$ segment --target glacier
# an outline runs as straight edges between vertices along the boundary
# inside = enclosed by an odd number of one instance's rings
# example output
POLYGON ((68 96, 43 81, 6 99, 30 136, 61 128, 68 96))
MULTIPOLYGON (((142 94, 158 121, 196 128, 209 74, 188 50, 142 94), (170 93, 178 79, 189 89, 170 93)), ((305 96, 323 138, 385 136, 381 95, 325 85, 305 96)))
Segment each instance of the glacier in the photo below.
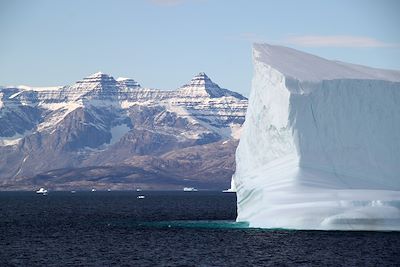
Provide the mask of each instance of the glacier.
POLYGON ((326 59, 285 47, 266 44, 253 44, 254 74, 247 113, 236 155, 236 171, 233 177, 233 183, 237 193, 238 221, 247 221, 251 227, 323 230, 400 230, 400 71, 383 70, 326 59))

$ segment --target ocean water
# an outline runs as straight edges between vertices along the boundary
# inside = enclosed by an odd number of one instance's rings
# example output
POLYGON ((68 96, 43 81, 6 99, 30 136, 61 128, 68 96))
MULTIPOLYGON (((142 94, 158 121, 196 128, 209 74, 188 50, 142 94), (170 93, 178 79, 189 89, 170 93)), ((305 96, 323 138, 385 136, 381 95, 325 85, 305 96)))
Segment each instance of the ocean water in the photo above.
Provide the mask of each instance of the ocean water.
POLYGON ((400 233, 396 232, 287 231, 282 230, 249 229, 246 224, 234 222, 236 215, 236 201, 235 194, 215 192, 139 192, 146 199, 137 199, 138 192, 79 192, 74 193, 66 192, 51 192, 46 196, 37 195, 32 192, 0 192, 0 266, 114 266, 118 265, 131 266, 400 266, 400 233))

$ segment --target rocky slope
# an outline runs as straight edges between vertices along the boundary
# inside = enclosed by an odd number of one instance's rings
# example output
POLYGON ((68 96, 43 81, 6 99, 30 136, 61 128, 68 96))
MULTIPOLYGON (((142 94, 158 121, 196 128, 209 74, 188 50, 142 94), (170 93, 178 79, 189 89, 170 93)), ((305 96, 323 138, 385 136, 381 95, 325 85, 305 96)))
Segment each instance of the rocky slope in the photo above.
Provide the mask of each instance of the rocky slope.
POLYGON ((0 87, 0 183, 2 189, 30 189, 42 185, 56 189, 88 189, 92 187, 123 189, 133 188, 176 189, 186 186, 219 189, 229 187, 230 178, 234 170, 234 154, 247 106, 247 99, 239 94, 219 87, 204 73, 198 74, 187 84, 176 90, 161 90, 141 87, 134 79, 122 78, 115 79, 105 73, 96 73, 70 86, 48 88, 16 87, 0 87))

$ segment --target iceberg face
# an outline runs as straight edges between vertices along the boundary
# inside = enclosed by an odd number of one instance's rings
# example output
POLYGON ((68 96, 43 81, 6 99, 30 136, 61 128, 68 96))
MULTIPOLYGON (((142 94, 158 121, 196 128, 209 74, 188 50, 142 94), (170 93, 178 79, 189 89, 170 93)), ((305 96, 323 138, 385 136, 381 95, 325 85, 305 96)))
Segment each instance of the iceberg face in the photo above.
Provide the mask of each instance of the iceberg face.
POLYGON ((236 156, 236 172, 233 178, 236 186, 238 203, 238 221, 247 221, 252 227, 337 230, 400 230, 400 72, 381 70, 324 59, 288 48, 257 43, 253 48, 255 73, 245 122, 236 156))

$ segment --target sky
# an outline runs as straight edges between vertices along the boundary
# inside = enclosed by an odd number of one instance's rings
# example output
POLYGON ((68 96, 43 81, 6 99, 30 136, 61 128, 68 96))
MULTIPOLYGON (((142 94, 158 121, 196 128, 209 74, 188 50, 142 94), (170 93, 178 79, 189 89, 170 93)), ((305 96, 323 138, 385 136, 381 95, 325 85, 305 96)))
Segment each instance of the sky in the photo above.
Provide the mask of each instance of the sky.
POLYGON ((327 58, 375 67, 400 70, 400 0, 337 0, 333 1, 309 0, 272 0, 116 0, 112 1, 98 0, 93 1, 55 0, 0 0, 0 85, 17 85, 46 86, 71 84, 97 71, 108 73, 116 78, 120 76, 134 78, 143 86, 164 89, 175 89, 186 83, 197 73, 206 72, 211 79, 222 87, 248 95, 253 74, 252 59, 252 42, 264 42, 291 47, 327 58))

